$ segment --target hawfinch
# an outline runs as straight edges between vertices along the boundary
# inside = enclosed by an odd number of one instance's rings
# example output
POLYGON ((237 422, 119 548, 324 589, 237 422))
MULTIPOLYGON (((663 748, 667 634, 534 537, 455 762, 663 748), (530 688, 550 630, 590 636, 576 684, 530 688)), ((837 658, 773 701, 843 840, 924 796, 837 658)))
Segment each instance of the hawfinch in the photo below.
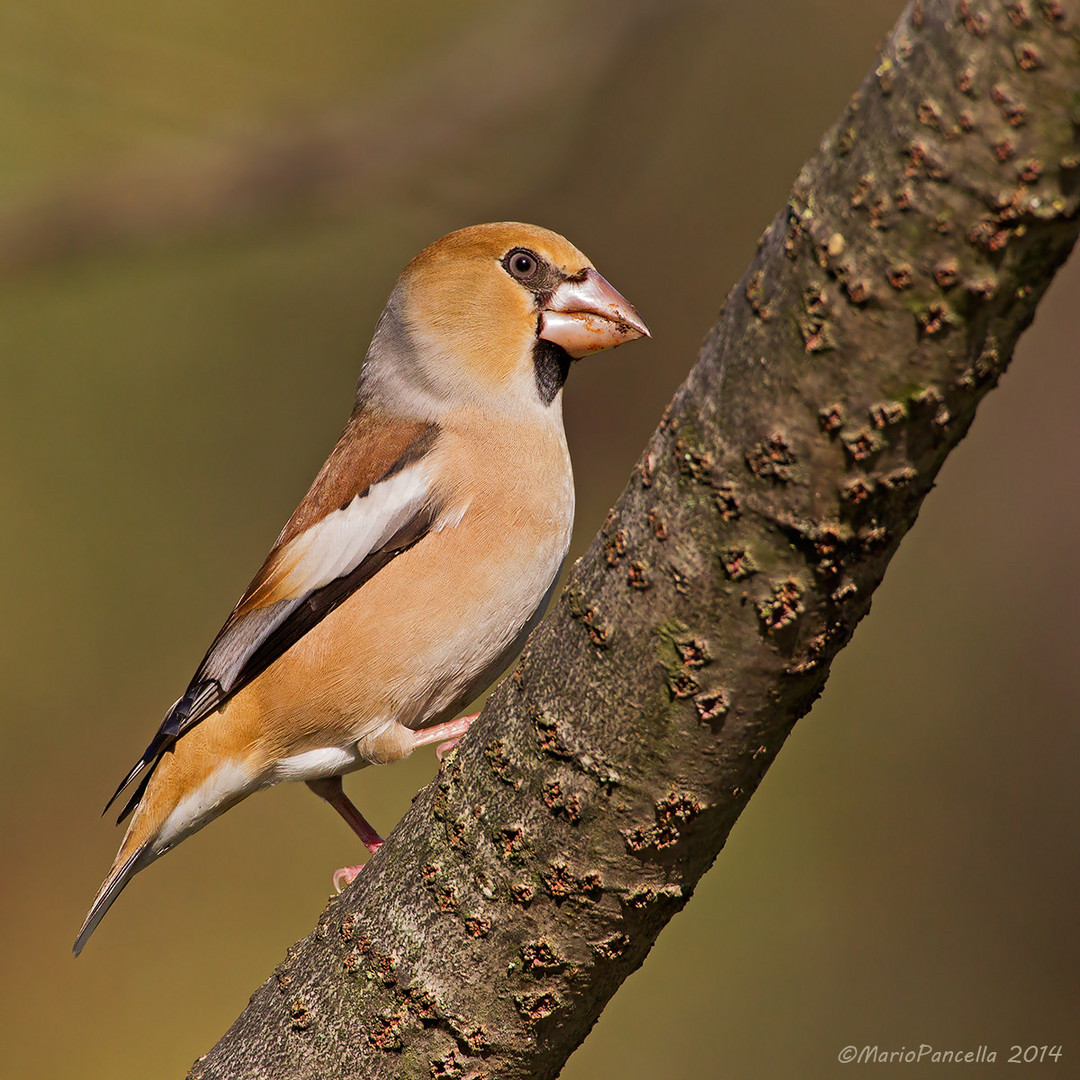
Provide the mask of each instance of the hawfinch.
MULTIPOLYGON (((342 774, 404 757, 421 745, 459 740, 472 718, 450 719, 504 669, 544 610, 569 547, 575 494, 561 411, 561 390, 573 360, 649 334, 637 312, 564 237, 534 226, 506 222, 463 229, 435 242, 410 261, 388 298, 360 374, 353 411, 337 444, 208 651, 191 681, 109 803, 139 779, 118 820, 134 812, 126 835, 74 944, 76 956, 131 877, 249 794, 283 781, 303 781, 341 814, 372 853, 383 841, 342 791, 342 774)), ((335 877, 351 881, 359 867, 348 867, 335 877)))

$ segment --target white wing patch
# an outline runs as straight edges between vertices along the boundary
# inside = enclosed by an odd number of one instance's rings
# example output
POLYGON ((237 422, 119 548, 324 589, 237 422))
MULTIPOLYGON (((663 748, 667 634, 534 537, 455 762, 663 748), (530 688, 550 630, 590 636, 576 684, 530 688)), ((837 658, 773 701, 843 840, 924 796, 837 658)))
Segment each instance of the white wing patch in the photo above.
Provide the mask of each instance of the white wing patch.
POLYGON ((230 693, 252 654, 297 611, 312 593, 351 573, 371 554, 386 543, 424 509, 432 485, 422 463, 418 463, 372 486, 366 494, 356 496, 346 506, 330 513, 286 545, 274 574, 273 593, 279 598, 272 603, 252 609, 227 627, 206 657, 197 676, 215 680, 224 692, 230 693))
POLYGON ((375 485, 364 495, 358 495, 346 506, 330 513, 287 544, 282 553, 282 563, 288 567, 281 579, 284 593, 298 598, 352 572, 371 553, 383 545, 422 508, 430 490, 430 482, 423 467, 415 465, 375 485))

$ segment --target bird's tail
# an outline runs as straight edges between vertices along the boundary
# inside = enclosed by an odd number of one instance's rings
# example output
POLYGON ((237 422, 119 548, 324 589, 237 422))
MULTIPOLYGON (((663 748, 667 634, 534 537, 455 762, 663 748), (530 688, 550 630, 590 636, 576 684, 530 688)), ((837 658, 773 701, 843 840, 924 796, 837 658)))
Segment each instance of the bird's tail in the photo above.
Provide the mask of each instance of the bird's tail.
POLYGON ((251 768, 247 760, 228 755, 228 739, 235 735, 231 727, 223 733, 215 723, 205 723, 190 731, 160 758, 137 793, 139 800, 116 858, 96 897, 74 944, 74 953, 78 955, 104 915, 133 876, 251 792, 267 782, 267 776, 251 768))
POLYGON ((148 830, 137 828, 141 823, 138 814, 129 827, 123 843, 109 872, 97 893, 73 946, 73 952, 76 957, 80 954, 89 938, 120 893, 135 874, 157 858, 151 847, 153 834, 144 835, 148 830))

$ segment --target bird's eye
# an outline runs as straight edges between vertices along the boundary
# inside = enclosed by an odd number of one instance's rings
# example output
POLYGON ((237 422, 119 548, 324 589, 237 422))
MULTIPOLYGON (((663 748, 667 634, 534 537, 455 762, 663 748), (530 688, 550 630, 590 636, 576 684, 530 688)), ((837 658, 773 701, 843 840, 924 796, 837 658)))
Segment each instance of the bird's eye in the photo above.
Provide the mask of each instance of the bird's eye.
POLYGON ((520 280, 525 280, 531 277, 536 271, 538 267, 538 262, 535 256, 529 252, 520 249, 511 252, 507 258, 507 266, 511 275, 520 280))

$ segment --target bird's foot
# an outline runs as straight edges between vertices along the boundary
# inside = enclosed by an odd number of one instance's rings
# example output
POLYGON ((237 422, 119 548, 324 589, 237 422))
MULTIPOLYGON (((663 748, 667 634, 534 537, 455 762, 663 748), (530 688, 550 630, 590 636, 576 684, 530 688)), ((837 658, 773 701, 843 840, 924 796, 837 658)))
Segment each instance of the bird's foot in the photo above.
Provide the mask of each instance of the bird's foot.
MULTIPOLYGON (((383 840, 344 793, 340 776, 307 781, 311 790, 329 803, 350 826, 370 853, 374 855, 383 844, 383 840)), ((436 754, 440 762, 446 754, 456 746, 479 714, 474 714, 415 732, 413 736, 413 747, 437 743, 436 754)), ((336 891, 340 893, 354 881, 364 866, 360 864, 341 868, 334 872, 332 879, 336 891)))
POLYGON ((440 743, 436 748, 436 755, 440 763, 447 753, 453 749, 470 728, 472 721, 476 719, 479 714, 474 714, 417 731, 414 736, 414 747, 435 743, 440 743))
MULTIPOLYGON (((344 867, 337 869, 332 876, 332 881, 336 893, 339 894, 353 882, 359 875, 363 868, 364 864, 344 867)), ((376 851, 381 843, 381 842, 374 847, 376 851)))
POLYGON ((448 740, 436 746, 435 753, 438 760, 441 763, 445 755, 455 748, 461 740, 461 736, 448 740))
MULTIPOLYGON (((364 845, 373 856, 385 842, 344 793, 340 776, 322 779, 308 781, 309 788, 331 805, 350 826, 364 845)), ((335 889, 339 893, 356 879, 362 868, 362 864, 354 866, 340 868, 333 874, 332 879, 335 889)))
POLYGON ((340 894, 347 886, 351 884, 363 869, 363 863, 355 866, 343 867, 336 870, 332 876, 333 885, 336 893, 340 894))

